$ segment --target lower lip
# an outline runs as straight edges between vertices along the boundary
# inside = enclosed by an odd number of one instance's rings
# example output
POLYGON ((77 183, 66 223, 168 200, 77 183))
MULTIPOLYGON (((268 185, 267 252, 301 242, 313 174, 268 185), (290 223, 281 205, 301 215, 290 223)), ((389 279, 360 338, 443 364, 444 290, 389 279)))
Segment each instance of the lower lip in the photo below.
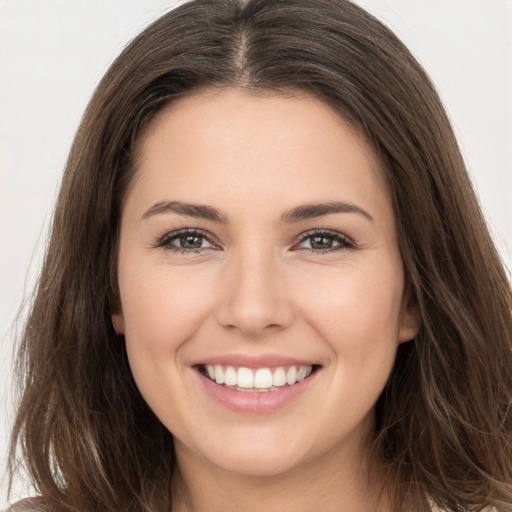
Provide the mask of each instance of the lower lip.
POLYGON ((283 407, 294 400, 306 391, 316 378, 318 370, 314 372, 304 380, 291 386, 285 386, 278 390, 265 392, 246 392, 233 390, 222 385, 217 384, 203 375, 196 368, 196 373, 199 377, 201 382, 208 394, 225 407, 236 412, 261 414, 273 412, 283 407))

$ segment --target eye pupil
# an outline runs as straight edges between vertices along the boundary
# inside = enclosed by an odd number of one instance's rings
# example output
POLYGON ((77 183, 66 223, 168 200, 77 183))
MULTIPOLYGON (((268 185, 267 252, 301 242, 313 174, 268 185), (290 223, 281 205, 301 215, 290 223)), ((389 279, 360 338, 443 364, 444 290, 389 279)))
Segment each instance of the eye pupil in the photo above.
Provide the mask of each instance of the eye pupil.
POLYGON ((186 234, 188 235, 184 235, 179 238, 180 246, 182 248, 186 249, 190 249, 201 248, 202 244, 203 237, 198 235, 186 234))
POLYGON ((315 236, 311 238, 311 247, 314 249, 327 249, 332 248, 333 244, 333 242, 332 238, 324 236, 315 236))

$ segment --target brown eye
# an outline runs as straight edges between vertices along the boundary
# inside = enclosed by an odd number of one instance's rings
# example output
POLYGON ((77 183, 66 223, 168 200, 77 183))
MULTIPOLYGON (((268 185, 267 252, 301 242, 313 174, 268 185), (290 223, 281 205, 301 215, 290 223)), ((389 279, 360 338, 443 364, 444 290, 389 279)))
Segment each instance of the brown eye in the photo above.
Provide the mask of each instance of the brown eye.
POLYGON ((189 234, 183 235, 179 237, 178 241, 179 243, 179 247, 185 249, 197 249, 201 248, 204 240, 204 238, 202 235, 189 234))
POLYGON ((186 253, 187 251, 194 252, 202 251, 204 249, 215 249, 219 248, 209 241, 210 235, 199 230, 184 229, 179 231, 169 233, 157 240, 154 246, 160 248, 172 251, 179 251, 186 253))
POLYGON ((321 236, 315 236, 310 238, 310 244, 312 249, 318 250, 325 249, 329 249, 333 247, 334 241, 331 237, 321 236))
POLYGON ((318 252, 327 252, 345 249, 353 248, 354 244, 344 235, 342 233, 326 231, 327 232, 322 231, 320 232, 306 233, 301 237, 301 241, 295 248, 295 250, 299 249, 303 249, 318 252))

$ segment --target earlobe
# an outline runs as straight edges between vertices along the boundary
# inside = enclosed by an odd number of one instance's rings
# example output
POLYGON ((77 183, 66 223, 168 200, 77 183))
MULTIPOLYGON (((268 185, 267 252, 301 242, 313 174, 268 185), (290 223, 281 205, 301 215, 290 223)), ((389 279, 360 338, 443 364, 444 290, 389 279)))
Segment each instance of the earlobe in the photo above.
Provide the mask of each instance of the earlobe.
POLYGON ((117 313, 113 313, 111 316, 112 323, 115 331, 116 335, 124 335, 125 333, 124 319, 122 314, 123 313, 119 312, 117 313))
POLYGON ((399 343, 407 342, 413 339, 418 333, 422 323, 422 320, 419 306, 413 294, 410 290, 404 295, 401 314, 399 335, 398 339, 399 343))

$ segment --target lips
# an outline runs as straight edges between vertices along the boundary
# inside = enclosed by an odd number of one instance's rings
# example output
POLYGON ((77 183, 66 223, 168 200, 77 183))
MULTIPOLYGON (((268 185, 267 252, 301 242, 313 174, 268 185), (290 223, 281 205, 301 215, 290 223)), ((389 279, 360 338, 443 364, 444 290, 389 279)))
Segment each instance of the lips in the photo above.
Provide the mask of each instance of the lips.
POLYGON ((241 356, 237 355, 213 358, 193 364, 203 389, 220 404, 236 412, 259 413, 267 413, 275 411, 292 401, 306 391, 310 385, 314 381, 321 366, 307 361, 302 361, 291 358, 272 356, 261 357, 241 356))

